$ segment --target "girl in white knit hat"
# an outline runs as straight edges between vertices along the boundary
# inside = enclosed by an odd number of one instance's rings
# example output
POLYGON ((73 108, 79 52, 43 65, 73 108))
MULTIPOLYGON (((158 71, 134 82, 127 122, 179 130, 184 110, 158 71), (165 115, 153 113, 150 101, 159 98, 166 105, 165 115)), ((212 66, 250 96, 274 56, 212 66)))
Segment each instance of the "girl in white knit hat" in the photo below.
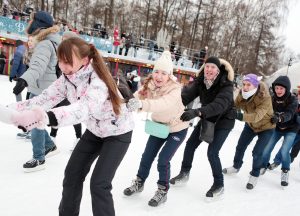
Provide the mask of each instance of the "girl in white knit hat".
POLYGON ((170 162, 176 151, 185 138, 187 133, 188 122, 184 122, 179 119, 184 110, 184 106, 181 99, 181 85, 174 80, 173 71, 173 64, 171 58, 171 53, 168 51, 164 51, 159 59, 155 63, 152 74, 146 79, 142 88, 135 93, 135 97, 128 102, 128 107, 134 110, 138 109, 140 111, 152 113, 152 120, 157 123, 161 123, 165 125, 169 128, 169 134, 162 138, 155 134, 150 135, 141 159, 136 179, 134 179, 132 185, 124 190, 125 195, 130 196, 135 193, 142 192, 144 187, 144 183, 148 177, 153 161, 159 152, 157 167, 159 174, 159 178, 157 182, 158 188, 154 195, 147 204, 151 206, 157 206, 166 201, 169 187, 170 171, 170 162))

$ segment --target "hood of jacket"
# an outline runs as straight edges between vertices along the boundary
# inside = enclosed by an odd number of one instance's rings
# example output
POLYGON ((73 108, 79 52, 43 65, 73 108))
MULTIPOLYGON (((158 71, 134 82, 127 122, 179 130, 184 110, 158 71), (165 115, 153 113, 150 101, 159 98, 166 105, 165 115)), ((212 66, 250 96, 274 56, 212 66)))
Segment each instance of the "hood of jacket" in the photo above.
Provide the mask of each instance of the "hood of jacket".
POLYGON ((57 45, 59 44, 61 40, 61 36, 58 33, 60 30, 59 26, 55 25, 55 26, 45 29, 40 30, 35 36, 34 34, 34 43, 36 44, 40 42, 41 41, 46 40, 50 40, 57 44, 57 45))

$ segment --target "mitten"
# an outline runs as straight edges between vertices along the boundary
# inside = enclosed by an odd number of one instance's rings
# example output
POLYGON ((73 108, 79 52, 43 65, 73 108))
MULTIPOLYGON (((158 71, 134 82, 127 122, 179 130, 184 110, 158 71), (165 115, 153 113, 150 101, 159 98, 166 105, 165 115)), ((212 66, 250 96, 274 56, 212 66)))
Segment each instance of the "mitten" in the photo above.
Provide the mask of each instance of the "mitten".
POLYGON ((194 118, 197 117, 199 117, 200 112, 199 109, 185 109, 185 112, 181 115, 180 120, 185 121, 189 121, 194 118))
POLYGON ((271 123, 274 124, 278 123, 280 119, 278 115, 273 115, 271 118, 271 123))
POLYGON ((32 130, 33 128, 44 129, 47 124, 48 124, 49 120, 47 113, 40 107, 34 107, 30 110, 26 110, 18 113, 13 114, 11 120, 13 124, 24 131, 24 132, 32 130))
POLYGON ((12 124, 13 122, 11 120, 12 116, 18 114, 18 112, 12 109, 9 109, 9 108, 2 105, 0 105, 0 121, 8 124, 12 124))
POLYGON ((243 121, 243 113, 239 111, 237 111, 235 117, 235 119, 237 119, 241 121, 243 121))
POLYGON ((16 95, 19 95, 24 89, 24 88, 28 86, 27 82, 23 79, 22 78, 18 78, 17 81, 16 85, 13 89, 13 93, 16 95))
POLYGON ((141 108, 142 108, 142 103, 139 99, 133 98, 131 98, 126 104, 127 107, 130 112, 135 111, 141 108))

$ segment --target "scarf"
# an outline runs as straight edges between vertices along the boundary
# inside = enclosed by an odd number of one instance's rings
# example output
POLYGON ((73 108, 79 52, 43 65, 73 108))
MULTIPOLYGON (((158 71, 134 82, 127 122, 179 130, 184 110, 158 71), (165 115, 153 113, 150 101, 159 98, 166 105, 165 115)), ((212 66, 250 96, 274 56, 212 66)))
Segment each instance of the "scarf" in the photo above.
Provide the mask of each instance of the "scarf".
POLYGON ((242 97, 247 100, 248 99, 256 93, 257 89, 257 88, 254 89, 247 92, 244 92, 242 89, 242 97))

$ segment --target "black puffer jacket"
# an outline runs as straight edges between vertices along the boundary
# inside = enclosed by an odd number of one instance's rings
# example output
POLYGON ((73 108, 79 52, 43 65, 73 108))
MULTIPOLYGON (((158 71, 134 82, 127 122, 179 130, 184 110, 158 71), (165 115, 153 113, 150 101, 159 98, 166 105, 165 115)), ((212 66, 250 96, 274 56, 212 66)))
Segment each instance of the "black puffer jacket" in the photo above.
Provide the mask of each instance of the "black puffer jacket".
POLYGON ((274 95, 272 99, 273 109, 275 114, 280 116, 282 120, 282 121, 277 123, 276 125, 276 129, 281 131, 294 132, 298 132, 299 126, 297 122, 297 112, 298 102, 297 98, 293 95, 290 93, 291 85, 289 78, 286 76, 279 76, 272 84, 274 95), (275 91, 275 86, 278 85, 282 86, 286 88, 286 94, 281 97, 277 97, 275 91))
POLYGON ((211 87, 207 89, 204 83, 204 67, 201 67, 199 75, 194 81, 182 90, 182 101, 185 106, 199 96, 201 105, 200 111, 201 113, 201 118, 205 118, 209 121, 216 122, 219 116, 220 117, 216 125, 216 129, 220 128, 227 129, 231 129, 234 127, 235 117, 235 111, 233 108, 234 104, 233 97, 233 82, 234 74, 233 70, 231 66, 227 61, 220 59, 221 64, 220 71, 218 76, 211 87))

